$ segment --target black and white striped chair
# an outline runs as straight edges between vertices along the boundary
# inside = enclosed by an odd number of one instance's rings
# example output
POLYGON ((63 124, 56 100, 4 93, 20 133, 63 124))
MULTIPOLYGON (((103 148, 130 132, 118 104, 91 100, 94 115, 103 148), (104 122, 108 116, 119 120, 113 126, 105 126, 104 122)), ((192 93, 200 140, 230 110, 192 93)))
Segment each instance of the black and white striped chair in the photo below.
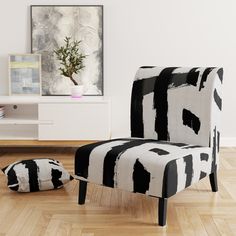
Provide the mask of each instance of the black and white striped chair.
POLYGON ((85 204, 87 182, 144 194, 159 198, 159 225, 164 226, 166 222, 167 199, 203 178, 209 175, 212 191, 217 192, 217 171, 219 163, 219 144, 220 136, 219 121, 222 104, 221 94, 223 74, 223 68, 203 68, 199 67, 193 68, 172 67, 164 68, 150 66, 140 68, 137 73, 133 85, 131 103, 131 138, 114 139, 86 145, 78 149, 75 156, 75 174, 80 181, 79 196, 79 204, 85 204))

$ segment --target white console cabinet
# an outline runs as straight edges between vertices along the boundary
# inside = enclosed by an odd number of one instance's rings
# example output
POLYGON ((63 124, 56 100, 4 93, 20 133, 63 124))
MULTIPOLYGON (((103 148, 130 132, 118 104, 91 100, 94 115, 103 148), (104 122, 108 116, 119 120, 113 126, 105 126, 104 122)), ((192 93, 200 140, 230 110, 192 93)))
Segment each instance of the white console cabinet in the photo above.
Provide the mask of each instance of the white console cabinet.
POLYGON ((84 97, 80 99, 73 99, 69 97, 28 97, 0 96, 0 105, 5 107, 5 117, 0 120, 0 140, 63 140, 100 140, 109 139, 111 135, 110 128, 110 99, 103 97, 84 97))

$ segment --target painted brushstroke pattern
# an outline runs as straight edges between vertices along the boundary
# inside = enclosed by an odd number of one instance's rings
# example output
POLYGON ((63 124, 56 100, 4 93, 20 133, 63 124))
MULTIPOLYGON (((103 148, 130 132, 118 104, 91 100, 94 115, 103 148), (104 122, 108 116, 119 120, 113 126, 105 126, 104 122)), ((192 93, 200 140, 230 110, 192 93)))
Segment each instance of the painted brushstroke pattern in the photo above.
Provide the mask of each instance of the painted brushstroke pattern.
POLYGON ((75 174, 80 178, 98 184, 114 188, 118 188, 132 192, 138 192, 151 196, 167 198, 181 191, 217 170, 219 165, 220 119, 222 104, 222 91, 223 69, 211 67, 210 68, 196 67, 192 68, 174 67, 163 68, 150 66, 144 66, 139 69, 134 80, 131 98, 131 138, 117 139, 105 141, 83 146, 77 150, 75 157, 75 174))
POLYGON ((74 178, 65 170, 60 162, 56 160, 50 159, 46 159, 42 158, 42 159, 23 160, 14 163, 2 169, 3 173, 7 176, 8 180, 8 186, 11 190, 21 192, 35 192, 44 190, 57 189, 63 187, 62 186, 74 178))

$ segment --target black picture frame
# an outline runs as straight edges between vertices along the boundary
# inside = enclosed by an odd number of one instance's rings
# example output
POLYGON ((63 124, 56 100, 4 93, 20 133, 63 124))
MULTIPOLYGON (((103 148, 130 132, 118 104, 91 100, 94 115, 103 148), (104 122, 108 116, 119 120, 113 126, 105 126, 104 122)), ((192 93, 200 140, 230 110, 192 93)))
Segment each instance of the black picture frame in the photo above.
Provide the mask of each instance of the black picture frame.
MULTIPOLYGON (((102 16, 102 20, 101 18, 102 24, 102 33, 101 37, 102 41, 102 50, 101 57, 102 55, 101 70, 102 77, 101 86, 101 94, 86 94, 83 96, 104 96, 104 5, 99 5, 99 4, 97 5, 30 5, 30 34, 31 36, 30 41, 31 43, 30 47, 31 53, 35 53, 33 51, 33 8, 36 7, 97 7, 101 8, 102 16)), ((59 94, 43 95, 42 93, 42 96, 71 96, 68 94, 63 94, 57 95, 59 94)))

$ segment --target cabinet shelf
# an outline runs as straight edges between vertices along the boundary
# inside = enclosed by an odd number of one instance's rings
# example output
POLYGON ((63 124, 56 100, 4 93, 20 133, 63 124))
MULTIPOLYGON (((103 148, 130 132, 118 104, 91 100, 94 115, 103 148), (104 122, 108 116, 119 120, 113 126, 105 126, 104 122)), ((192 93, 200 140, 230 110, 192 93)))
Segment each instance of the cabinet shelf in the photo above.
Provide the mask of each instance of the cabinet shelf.
POLYGON ((1 119, 0 120, 0 125, 31 125, 48 124, 52 124, 52 121, 45 121, 39 120, 35 118, 31 117, 33 118, 28 117, 30 118, 22 117, 14 117, 8 116, 10 117, 5 117, 1 119))
POLYGON ((0 140, 37 140, 38 134, 38 125, 32 124, 26 124, 28 125, 23 124, 15 125, 10 124, 6 124, 4 125, 0 125, 0 140))

